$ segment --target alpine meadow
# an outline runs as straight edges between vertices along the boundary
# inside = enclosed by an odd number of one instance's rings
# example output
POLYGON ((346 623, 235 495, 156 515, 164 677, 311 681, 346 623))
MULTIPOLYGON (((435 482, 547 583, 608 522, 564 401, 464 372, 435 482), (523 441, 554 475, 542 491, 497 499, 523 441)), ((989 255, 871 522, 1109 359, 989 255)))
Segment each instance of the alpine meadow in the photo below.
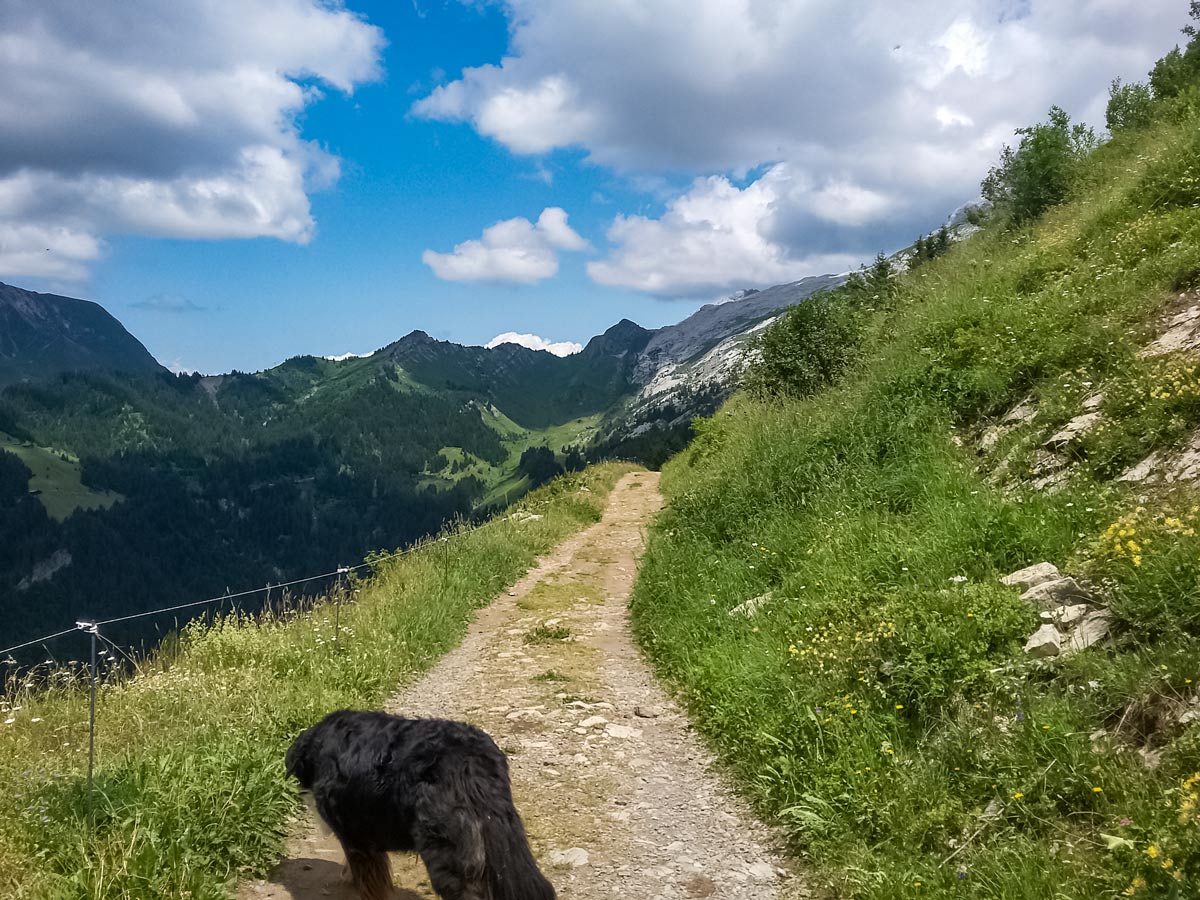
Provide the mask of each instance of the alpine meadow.
POLYGON ((173 4, 7 0, 0 24, 0 674, 0 900, 516 900, 523 890, 562 900, 1194 900, 1200 896, 1200 0, 1040 0, 835 4, 801 0, 496 0, 174 0, 173 4), (317 737, 309 729, 336 710, 367 711, 317 737))

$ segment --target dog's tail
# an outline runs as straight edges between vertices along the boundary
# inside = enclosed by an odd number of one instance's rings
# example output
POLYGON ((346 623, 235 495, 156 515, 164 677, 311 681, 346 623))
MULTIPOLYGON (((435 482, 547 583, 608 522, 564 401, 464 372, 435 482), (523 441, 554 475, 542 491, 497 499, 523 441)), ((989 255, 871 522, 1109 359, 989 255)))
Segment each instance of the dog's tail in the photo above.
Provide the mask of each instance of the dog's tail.
POLYGON ((541 873, 531 853, 521 819, 512 802, 505 761, 497 749, 495 755, 454 760, 440 785, 419 783, 414 794, 414 807, 420 834, 416 847, 426 866, 433 889, 441 896, 469 897, 480 900, 555 900, 554 889, 541 873))
POLYGON ((486 878, 491 900, 555 900, 555 891, 539 869, 533 857, 520 817, 511 805, 505 811, 495 810, 481 817, 480 828, 486 861, 486 878))
POLYGON ((523 824, 512 800, 506 761, 497 748, 494 757, 470 760, 466 770, 459 774, 464 778, 457 786, 461 796, 468 798, 469 817, 472 821, 469 831, 473 852, 465 854, 481 863, 487 900, 556 900, 555 890, 539 869, 531 851, 523 824))

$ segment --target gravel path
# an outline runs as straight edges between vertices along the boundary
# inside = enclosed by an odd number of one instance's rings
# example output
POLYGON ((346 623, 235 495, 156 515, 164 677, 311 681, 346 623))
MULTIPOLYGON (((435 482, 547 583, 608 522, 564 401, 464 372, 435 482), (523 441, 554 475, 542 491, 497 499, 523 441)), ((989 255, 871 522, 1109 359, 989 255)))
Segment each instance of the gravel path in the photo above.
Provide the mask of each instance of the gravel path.
MULTIPOLYGON (((510 757, 514 795, 540 862, 562 900, 714 898, 721 900, 773 900, 807 895, 772 850, 772 836, 723 783, 681 712, 656 684, 630 638, 627 607, 647 524, 661 505, 656 473, 634 473, 623 478, 612 493, 602 521, 563 543, 505 595, 480 613, 463 643, 418 682, 390 700, 386 707, 395 713, 462 719, 486 729, 510 757)), ((245 884, 239 892, 241 900, 351 898, 354 893, 340 882, 341 855, 336 840, 306 822, 270 881, 245 884)), ((422 865, 415 856, 393 855, 399 900, 433 899, 422 865)))

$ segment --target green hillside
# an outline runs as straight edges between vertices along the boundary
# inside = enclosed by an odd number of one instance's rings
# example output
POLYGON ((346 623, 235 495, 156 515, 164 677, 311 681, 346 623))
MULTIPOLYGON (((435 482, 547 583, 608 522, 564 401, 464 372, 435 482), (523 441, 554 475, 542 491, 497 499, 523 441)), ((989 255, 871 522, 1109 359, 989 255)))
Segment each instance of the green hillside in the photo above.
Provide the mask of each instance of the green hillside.
POLYGON ((9 452, 21 460, 31 473, 27 489, 34 492, 50 517, 60 522, 76 511, 110 507, 122 497, 112 492, 94 490, 82 484, 79 460, 64 451, 56 451, 50 448, 36 446, 27 441, 20 441, 0 431, 0 450, 9 452))
MULTIPOLYGON (((27 467, 27 493, 0 510, 0 645, 14 644, 86 616, 107 617, 220 593, 228 587, 284 581, 359 558, 371 550, 394 548, 436 532, 446 521, 473 516, 488 485, 465 474, 439 491, 424 489, 419 480, 444 446, 459 446, 496 466, 509 458, 500 436, 475 409, 453 398, 406 383, 396 369, 299 359, 262 376, 235 374, 214 381, 191 377, 77 373, 9 387, 0 396, 0 423, 14 438, 1 448, 17 455, 27 467), (36 567, 65 552, 71 561, 46 579, 27 580, 36 567)), ((154 640, 174 622, 148 622, 117 637, 126 641, 154 640)))
POLYGON ((998 204, 982 232, 898 277, 877 271, 820 303, 795 310, 767 332, 752 389, 727 404, 663 473, 669 506, 656 527, 634 600, 638 637, 759 807, 778 821, 831 896, 863 898, 970 897, 974 898, 1195 897, 1200 893, 1200 503, 1193 455, 1200 433, 1200 336, 1191 325, 1200 313, 1200 51, 1194 43, 1156 66, 1149 89, 1117 86, 1109 113, 1113 138, 1097 147, 1053 110, 1050 123, 1026 132, 986 186, 998 204), (1110 628, 1108 637, 1083 650, 1039 657, 1022 649, 1047 618, 1000 577, 1041 561, 1077 578, 1088 616, 1110 628))
POLYGON ((393 361, 411 380, 429 389, 464 399, 474 399, 503 410, 505 414, 524 428, 541 429, 606 411, 630 391, 630 372, 638 352, 646 345, 652 333, 625 319, 591 340, 582 352, 562 358, 509 343, 490 349, 438 341, 418 331, 384 348, 371 359, 393 361))

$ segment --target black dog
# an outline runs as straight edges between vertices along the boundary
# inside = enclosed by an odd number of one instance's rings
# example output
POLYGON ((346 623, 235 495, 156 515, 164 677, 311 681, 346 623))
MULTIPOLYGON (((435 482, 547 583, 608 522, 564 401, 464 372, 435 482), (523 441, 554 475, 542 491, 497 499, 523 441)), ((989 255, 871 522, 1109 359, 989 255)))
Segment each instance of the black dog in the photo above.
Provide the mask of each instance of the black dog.
POLYGON ((408 719, 377 712, 344 710, 332 713, 299 735, 286 754, 286 769, 305 790, 311 791, 317 812, 342 843, 353 883, 364 900, 385 900, 393 890, 387 851, 416 851, 423 859, 435 892, 446 900, 555 900, 555 892, 535 864, 521 820, 513 804, 506 757, 486 733, 468 724, 438 719, 408 719))

